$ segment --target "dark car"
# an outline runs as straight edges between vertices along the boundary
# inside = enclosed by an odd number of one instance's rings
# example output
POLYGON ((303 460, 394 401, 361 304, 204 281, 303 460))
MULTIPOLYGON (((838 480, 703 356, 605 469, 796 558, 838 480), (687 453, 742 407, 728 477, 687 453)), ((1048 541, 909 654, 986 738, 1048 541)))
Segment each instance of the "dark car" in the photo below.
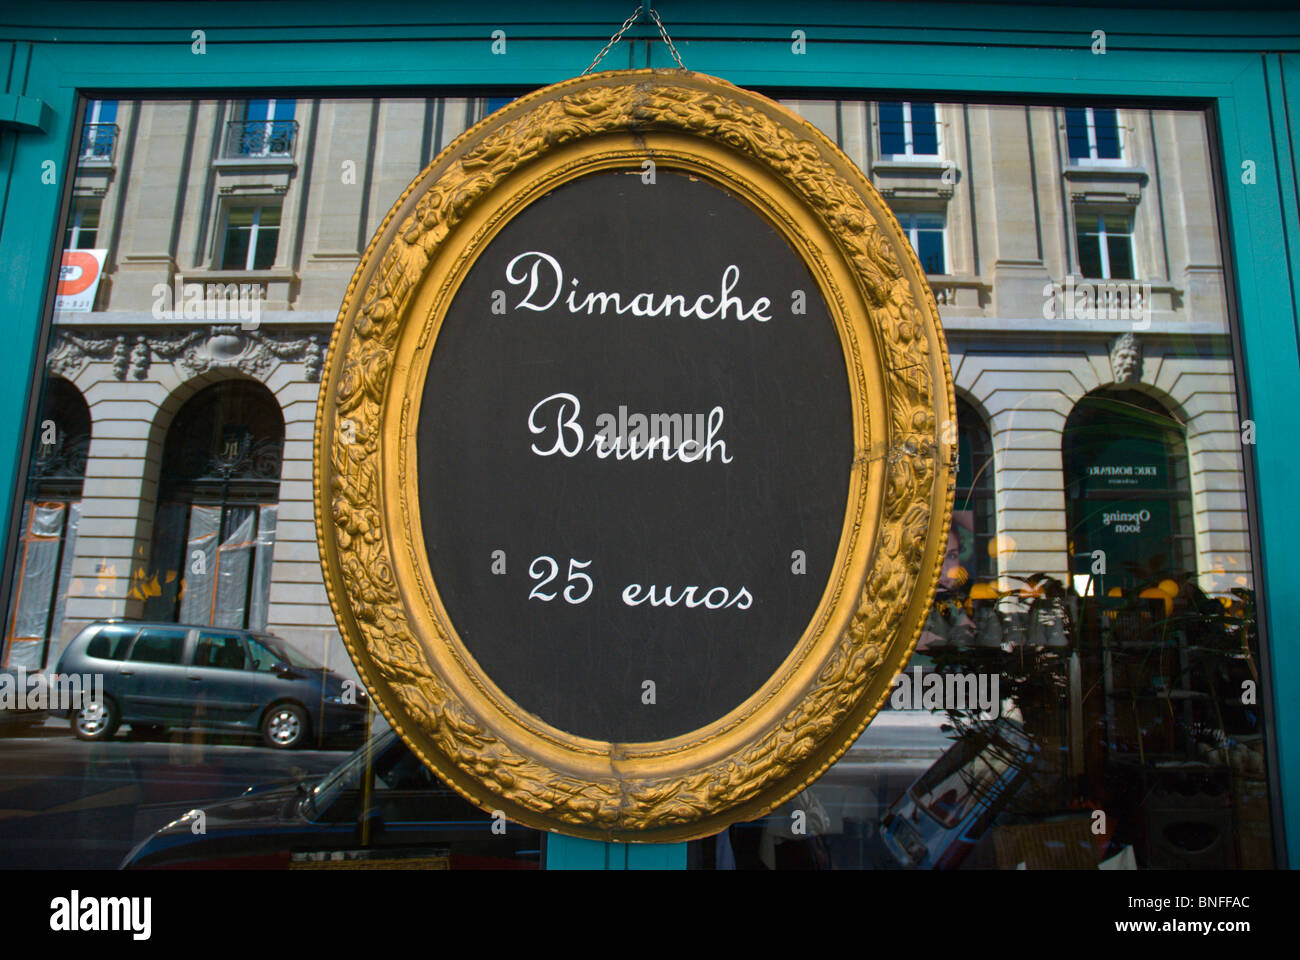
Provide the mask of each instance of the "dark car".
POLYGON ((216 627, 100 620, 87 626, 69 643, 56 668, 60 674, 103 674, 103 697, 69 711, 73 732, 83 740, 111 739, 121 723, 158 732, 170 727, 193 727, 226 732, 259 733, 268 746, 287 750, 334 737, 364 736, 370 706, 361 686, 325 668, 279 638, 269 634, 216 627))
POLYGON ((376 734, 334 771, 315 783, 286 781, 247 789, 241 796, 192 810, 140 843, 123 861, 122 868, 327 868, 386 867, 535 869, 540 866, 543 834, 478 810, 437 779, 390 728, 376 734))

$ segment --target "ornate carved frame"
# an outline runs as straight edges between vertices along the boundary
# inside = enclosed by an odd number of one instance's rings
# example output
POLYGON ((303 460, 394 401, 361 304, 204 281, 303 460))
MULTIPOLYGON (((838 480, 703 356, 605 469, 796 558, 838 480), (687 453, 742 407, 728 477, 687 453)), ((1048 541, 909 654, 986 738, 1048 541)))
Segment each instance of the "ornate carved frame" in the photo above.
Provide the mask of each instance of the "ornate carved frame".
POLYGON ((316 522, 325 583, 344 640, 379 709, 422 760, 470 801, 519 823, 592 839, 670 841, 698 838, 769 811, 815 779, 847 749, 879 708, 912 650, 929 608, 946 544, 955 478, 955 408, 947 352, 934 299, 908 241, 881 198, 848 158, 815 128, 768 99, 712 77, 683 71, 604 72, 540 89, 488 117, 447 148, 408 187, 378 229, 346 293, 326 359, 315 433, 316 522), (564 182, 602 170, 641 170, 645 160, 716 182, 752 205, 786 237, 820 284, 844 349, 856 447, 839 550, 818 611, 782 666, 743 705, 688 735, 654 743, 617 744, 581 739, 549 726, 511 702, 470 657, 441 604, 429 567, 418 515, 415 428, 429 362, 446 309, 473 261, 511 217, 564 182))

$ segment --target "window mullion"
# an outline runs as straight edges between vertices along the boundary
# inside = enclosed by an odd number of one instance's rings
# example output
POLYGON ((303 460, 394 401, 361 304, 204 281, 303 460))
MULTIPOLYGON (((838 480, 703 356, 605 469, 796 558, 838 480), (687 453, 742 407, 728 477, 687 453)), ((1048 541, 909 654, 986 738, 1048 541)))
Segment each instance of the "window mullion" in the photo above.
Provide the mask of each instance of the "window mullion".
POLYGON ((256 207, 253 211, 252 221, 249 231, 249 242, 246 254, 246 258, 245 269, 249 271, 253 270, 256 259, 256 252, 260 221, 261 207, 256 207))
POLYGON ((1111 274, 1109 244, 1108 236, 1106 232, 1105 217, 1098 214, 1098 236, 1099 256, 1102 274, 1102 279, 1110 280, 1111 274))
POLYGON ((270 153, 274 127, 275 107, 276 103, 276 99, 268 99, 267 104, 267 110, 266 123, 264 129, 264 136, 260 156, 268 156, 270 153))

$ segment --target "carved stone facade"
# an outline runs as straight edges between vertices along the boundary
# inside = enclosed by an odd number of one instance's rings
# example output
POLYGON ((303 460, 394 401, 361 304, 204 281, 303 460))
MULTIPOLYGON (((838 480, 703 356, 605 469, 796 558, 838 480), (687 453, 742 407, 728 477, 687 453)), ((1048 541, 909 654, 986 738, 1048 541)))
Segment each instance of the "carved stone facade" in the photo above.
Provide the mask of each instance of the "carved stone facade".
POLYGON ((301 362, 308 382, 319 382, 324 350, 329 334, 328 327, 315 328, 312 332, 247 330, 238 325, 212 325, 205 328, 128 328, 106 336, 88 336, 65 328, 57 329, 53 333, 46 363, 49 375, 74 380, 86 363, 112 358, 114 377, 120 380, 149 378, 152 364, 159 361, 175 364, 184 375, 193 376, 211 371, 227 369, 258 378, 277 361, 301 362))

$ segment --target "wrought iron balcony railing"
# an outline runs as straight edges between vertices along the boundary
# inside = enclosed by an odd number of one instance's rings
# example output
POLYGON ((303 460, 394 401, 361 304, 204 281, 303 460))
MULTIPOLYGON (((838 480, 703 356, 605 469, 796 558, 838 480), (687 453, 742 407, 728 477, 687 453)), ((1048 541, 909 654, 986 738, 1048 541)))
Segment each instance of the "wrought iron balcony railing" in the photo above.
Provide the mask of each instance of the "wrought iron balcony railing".
POLYGON ((292 156, 298 125, 295 120, 228 121, 223 155, 227 158, 279 158, 292 156))
POLYGON ((98 162, 111 163, 113 159, 118 131, 117 125, 113 123, 89 123, 84 126, 79 159, 83 162, 98 162))

